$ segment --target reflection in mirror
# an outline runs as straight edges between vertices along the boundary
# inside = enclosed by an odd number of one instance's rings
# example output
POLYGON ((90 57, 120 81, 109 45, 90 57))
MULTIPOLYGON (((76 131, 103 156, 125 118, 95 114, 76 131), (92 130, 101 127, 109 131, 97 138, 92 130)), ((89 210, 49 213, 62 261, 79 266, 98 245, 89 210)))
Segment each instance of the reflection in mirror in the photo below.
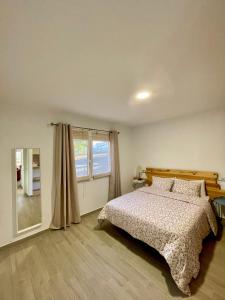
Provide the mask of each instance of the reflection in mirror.
POLYGON ((36 148, 25 148, 21 149, 16 149, 16 188, 16 206, 17 228, 17 232, 23 231, 41 223, 41 183, 40 160, 40 149, 36 148))

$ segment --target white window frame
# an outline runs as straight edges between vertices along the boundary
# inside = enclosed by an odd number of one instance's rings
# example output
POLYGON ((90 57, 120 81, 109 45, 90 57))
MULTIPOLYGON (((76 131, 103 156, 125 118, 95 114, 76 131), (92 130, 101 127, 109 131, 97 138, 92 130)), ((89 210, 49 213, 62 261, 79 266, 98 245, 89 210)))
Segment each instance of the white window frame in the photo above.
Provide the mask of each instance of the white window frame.
MULTIPOLYGON (((88 167, 89 175, 87 176, 77 177, 77 182, 89 181, 92 180, 101 178, 110 176, 111 175, 111 171, 106 173, 102 173, 97 175, 93 175, 93 152, 92 148, 93 142, 93 137, 91 131, 89 131, 88 134, 88 158, 87 156, 88 162, 88 167)), ((110 142, 109 143, 110 145, 110 142)), ((110 155, 110 152, 109 153, 110 155)), ((74 158, 75 160, 75 157, 74 158)))

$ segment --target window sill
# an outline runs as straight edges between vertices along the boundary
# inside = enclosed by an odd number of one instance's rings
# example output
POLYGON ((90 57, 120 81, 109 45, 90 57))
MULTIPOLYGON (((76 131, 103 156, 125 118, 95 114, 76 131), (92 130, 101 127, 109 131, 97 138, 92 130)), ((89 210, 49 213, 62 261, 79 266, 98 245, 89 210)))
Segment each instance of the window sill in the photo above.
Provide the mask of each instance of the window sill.
POLYGON ((92 181, 94 180, 103 178, 108 177, 112 174, 110 173, 106 173, 108 174, 102 174, 96 175, 92 177, 78 178, 77 177, 77 181, 78 183, 92 181))
POLYGON ((99 179, 104 177, 108 177, 112 174, 110 173, 105 173, 107 174, 102 174, 96 175, 91 178, 95 179, 99 179))

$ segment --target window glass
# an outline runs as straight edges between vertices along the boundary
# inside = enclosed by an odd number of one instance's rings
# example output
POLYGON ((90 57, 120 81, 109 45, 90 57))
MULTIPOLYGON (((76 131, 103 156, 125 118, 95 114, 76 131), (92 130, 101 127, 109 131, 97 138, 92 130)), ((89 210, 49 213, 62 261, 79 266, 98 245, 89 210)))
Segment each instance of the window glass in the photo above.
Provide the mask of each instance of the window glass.
POLYGON ((88 151, 88 140, 82 139, 74 139, 74 145, 75 159, 76 173, 77 177, 85 177, 89 176, 88 151))
POLYGON ((93 140, 92 143, 92 155, 93 159, 92 164, 92 171, 94 176, 97 175, 105 174, 110 173, 111 169, 110 156, 110 145, 109 141, 102 141, 98 140, 98 141, 93 140))
POLYGON ((17 149, 16 154, 16 166, 19 168, 22 164, 22 155, 23 151, 22 153, 23 150, 21 149, 17 149))

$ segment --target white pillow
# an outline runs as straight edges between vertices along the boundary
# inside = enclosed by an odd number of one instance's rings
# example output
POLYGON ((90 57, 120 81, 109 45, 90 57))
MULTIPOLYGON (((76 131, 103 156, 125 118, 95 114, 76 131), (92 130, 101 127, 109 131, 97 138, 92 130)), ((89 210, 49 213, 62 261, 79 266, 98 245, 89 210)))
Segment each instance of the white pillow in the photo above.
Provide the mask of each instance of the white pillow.
POLYGON ((200 183, 200 197, 206 197, 207 196, 206 193, 205 180, 191 180, 191 182, 195 182, 200 183))
POLYGON ((174 181, 172 178, 164 178, 153 176, 152 177, 152 187, 154 187, 160 189, 164 191, 170 191, 174 181))
POLYGON ((206 193, 205 180, 184 180, 182 179, 174 178, 173 177, 174 181, 179 181, 179 180, 183 181, 187 181, 196 183, 200 183, 200 197, 205 197, 207 196, 206 193))
POLYGON ((200 197, 200 191, 201 183, 197 182, 190 181, 186 180, 182 180, 181 179, 177 180, 174 180, 174 184, 172 188, 172 192, 177 193, 185 194, 190 196, 199 197, 200 197))

